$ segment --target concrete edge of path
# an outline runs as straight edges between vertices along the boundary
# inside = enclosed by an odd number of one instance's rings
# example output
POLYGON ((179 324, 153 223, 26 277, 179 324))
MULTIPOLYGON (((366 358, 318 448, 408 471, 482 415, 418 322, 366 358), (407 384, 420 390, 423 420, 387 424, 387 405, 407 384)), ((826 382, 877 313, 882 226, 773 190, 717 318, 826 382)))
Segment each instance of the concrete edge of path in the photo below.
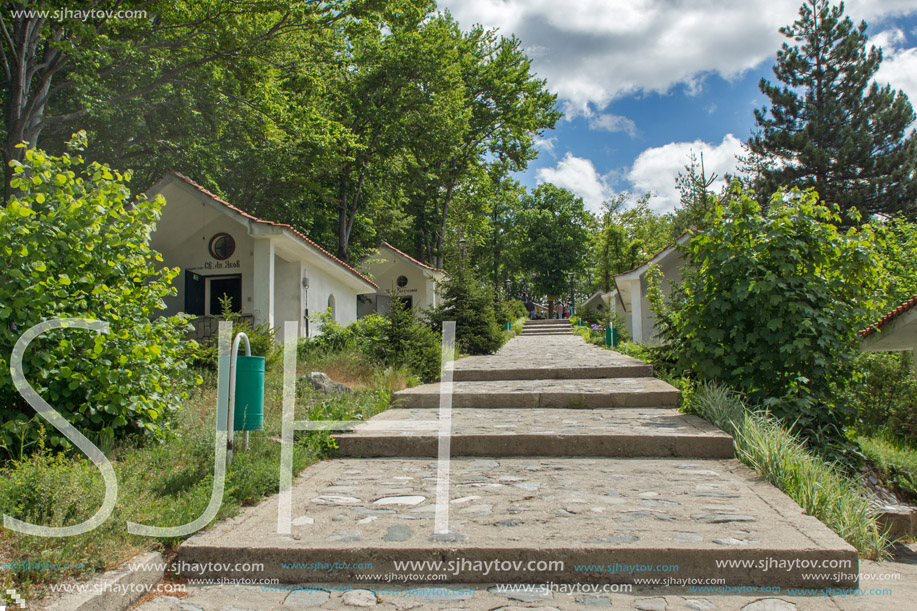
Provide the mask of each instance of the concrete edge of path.
POLYGON ((135 556, 123 564, 120 568, 106 572, 88 581, 74 584, 73 588, 76 592, 64 593, 43 605, 37 600, 37 607, 46 611, 109 611, 126 609, 153 589, 163 578, 163 556, 158 552, 149 552, 135 556))

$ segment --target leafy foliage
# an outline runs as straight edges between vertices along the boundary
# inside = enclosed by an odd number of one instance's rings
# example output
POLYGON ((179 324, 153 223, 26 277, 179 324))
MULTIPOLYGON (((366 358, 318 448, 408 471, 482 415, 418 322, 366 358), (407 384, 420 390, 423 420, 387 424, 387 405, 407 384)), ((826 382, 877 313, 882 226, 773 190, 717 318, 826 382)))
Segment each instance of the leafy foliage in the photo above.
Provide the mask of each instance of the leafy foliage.
MULTIPOLYGON (((142 431, 161 438, 167 433, 172 415, 195 382, 186 368, 194 344, 183 339, 188 326, 184 316, 158 316, 164 308, 163 297, 174 293, 171 282, 179 270, 157 265, 163 259, 149 247, 149 238, 165 201, 131 196, 127 183, 131 176, 97 163, 86 164, 79 155, 50 156, 41 150, 28 149, 22 162, 13 161, 12 199, 0 211, 0 258, 6 262, 0 274, 0 441, 7 452, 35 441, 37 429, 29 423, 34 414, 12 387, 8 358, 21 333, 43 320, 58 317, 84 317, 110 322, 111 331, 105 335, 83 330, 54 330, 33 341, 24 358, 25 375, 36 391, 77 428, 111 438, 142 431)), ((48 439, 50 447, 60 447, 66 440, 54 432, 48 439)), ((84 141, 84 136, 74 141, 74 147, 84 141)))
POLYGON ((841 428, 852 419, 852 411, 838 394, 847 385, 857 352, 856 335, 875 283, 872 272, 873 254, 868 236, 852 230, 843 233, 835 227, 840 220, 836 207, 822 206, 813 192, 796 191, 774 195, 766 215, 748 194, 736 188, 728 202, 713 215, 709 228, 693 237, 686 249, 691 264, 684 272, 682 285, 675 290, 666 312, 656 312, 662 322, 663 334, 681 369, 693 370, 703 379, 717 380, 748 395, 750 399, 797 426, 817 443, 831 443, 842 438, 841 428))
POLYGON ((521 255, 527 270, 534 275, 533 289, 538 293, 550 295, 565 295, 569 290, 568 272, 583 272, 590 219, 582 200, 569 191, 547 183, 537 187, 523 199, 523 207, 517 222, 525 237, 521 255))
POLYGON ((670 244, 673 238, 674 217, 670 214, 658 214, 650 208, 651 193, 647 193, 631 202, 631 193, 625 192, 605 203, 597 228, 592 232, 591 247, 592 271, 595 277, 589 292, 596 290, 608 291, 614 288, 613 275, 635 268, 670 244))
POLYGON ((857 416, 857 432, 865 435, 888 434, 901 440, 917 445, 917 380, 914 376, 910 364, 895 353, 863 353, 856 358, 856 378, 850 385, 848 392, 848 399, 856 410, 857 416))
POLYGON ((322 334, 302 341, 299 352, 307 354, 316 350, 325 353, 333 353, 354 349, 367 355, 375 363, 387 366, 406 366, 424 381, 433 381, 439 376, 441 365, 440 339, 434 331, 417 318, 414 312, 400 300, 393 298, 390 310, 384 315, 374 314, 368 315, 345 327, 337 324, 327 311, 321 316, 322 334))
POLYGON ((488 290, 481 287, 473 280, 466 278, 463 274, 448 279, 440 285, 442 303, 430 313, 430 319, 435 328, 441 328, 442 321, 456 321, 456 345, 463 352, 469 354, 491 354, 501 347, 504 341, 501 329, 495 318, 493 299, 488 290))
POLYGON ((875 320, 917 294, 917 276, 914 272, 917 267, 917 224, 900 217, 891 219, 877 218, 871 221, 864 229, 869 231, 873 242, 877 249, 876 274, 880 280, 880 288, 870 319, 875 320))
POLYGON ((506 322, 513 322, 520 318, 528 318, 528 313, 523 302, 518 300, 510 300, 506 301, 498 301, 495 306, 495 319, 498 324, 506 322))
POLYGON ((814 188, 824 201, 838 204, 842 211, 856 207, 864 218, 875 212, 915 211, 915 169, 917 162, 917 136, 907 131, 916 117, 906 95, 887 86, 881 88, 872 80, 880 66, 882 53, 874 47, 867 51, 866 22, 855 27, 850 18, 843 15, 843 4, 834 7, 826 0, 806 0, 799 10, 799 19, 779 31, 796 44, 785 43, 778 53, 774 73, 781 85, 774 85, 762 78, 759 89, 770 99, 771 107, 754 111, 760 132, 749 140, 756 189, 765 199, 782 187, 814 188))

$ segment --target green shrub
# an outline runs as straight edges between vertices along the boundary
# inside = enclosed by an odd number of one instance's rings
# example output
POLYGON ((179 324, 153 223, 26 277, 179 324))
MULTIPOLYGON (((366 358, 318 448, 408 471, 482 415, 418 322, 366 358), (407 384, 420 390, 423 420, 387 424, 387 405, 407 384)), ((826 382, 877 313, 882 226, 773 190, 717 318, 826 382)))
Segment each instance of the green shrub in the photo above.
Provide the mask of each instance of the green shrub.
POLYGON ((869 435, 886 432, 904 441, 917 445, 917 382, 911 370, 910 363, 906 362, 896 353, 865 353, 858 356, 855 361, 857 377, 848 388, 848 399, 857 411, 857 423, 856 428, 859 433, 869 435))
MULTIPOLYGON (((34 445, 38 434, 33 411, 13 388, 9 359, 13 346, 23 332, 43 320, 61 317, 80 317, 107 321, 111 326, 108 335, 84 330, 53 330, 33 341, 24 358, 24 374, 33 388, 78 429, 110 439, 142 431, 160 439, 168 432, 173 415, 198 379, 187 370, 195 345, 183 339, 189 328, 186 316, 161 317, 164 297, 175 293, 171 283, 179 270, 160 266, 161 256, 149 248, 149 239, 165 201, 132 196, 127 184, 131 176, 97 163, 86 164, 79 155, 50 156, 38 149, 29 149, 21 162, 13 161, 12 196, 0 210, 0 260, 4 261, 0 274, 0 423, 0 454, 34 445)), ((66 446, 66 439, 52 429, 47 441, 50 448, 66 446)), ((76 137, 70 149, 80 148, 85 135, 76 137)))
POLYGON ((488 290, 480 287, 472 280, 459 276, 446 280, 442 285, 442 304, 430 313, 430 319, 435 329, 440 329, 443 321, 456 321, 456 345, 465 354, 490 354, 499 349, 505 341, 500 326, 496 322, 492 298, 488 290))
POLYGON ((528 313, 523 302, 518 300, 510 300, 508 301, 500 301, 496 303, 494 309, 496 322, 501 325, 506 322, 512 322, 518 319, 528 317, 528 313))
POLYGON ((441 368, 441 341, 437 334, 430 328, 422 324, 404 302, 396 299, 392 301, 391 307, 385 319, 387 324, 371 323, 361 329, 379 329, 381 333, 381 341, 373 342, 371 349, 380 361, 389 365, 405 364, 425 381, 432 381, 438 379, 441 368))
POLYGON ((855 340, 873 289, 873 249, 868 239, 855 230, 841 231, 836 206, 820 206, 816 193, 795 191, 775 194, 766 213, 749 195, 736 189, 727 203, 713 214, 709 227, 692 238, 685 252, 692 265, 685 268, 682 285, 675 287, 666 308, 653 301, 663 337, 672 348, 680 370, 691 370, 703 379, 719 381, 748 395, 750 400, 767 408, 772 414, 795 425, 810 439, 832 452, 842 451, 846 442, 842 429, 851 422, 853 413, 841 394, 852 374, 854 357, 859 353, 855 340))
POLYGON ((321 316, 322 334, 318 336, 301 341, 299 345, 300 356, 306 356, 315 352, 327 354, 349 350, 356 350, 371 357, 378 364, 391 367, 405 366, 424 381, 432 381, 438 378, 441 365, 440 340, 436 333, 418 319, 414 312, 401 301, 393 298, 390 310, 385 315, 371 314, 345 327, 335 322, 327 312, 321 316))

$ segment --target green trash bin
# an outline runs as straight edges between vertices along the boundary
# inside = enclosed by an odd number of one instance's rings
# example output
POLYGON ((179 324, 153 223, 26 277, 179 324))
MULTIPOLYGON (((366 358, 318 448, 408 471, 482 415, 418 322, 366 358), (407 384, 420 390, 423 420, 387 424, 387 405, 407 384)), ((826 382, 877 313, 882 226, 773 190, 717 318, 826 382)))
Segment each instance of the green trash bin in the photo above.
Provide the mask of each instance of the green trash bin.
POLYGON ((263 430, 264 400, 265 358, 258 356, 238 356, 236 364, 236 377, 234 411, 234 431, 250 431, 263 430))
POLYGON ((606 346, 611 347, 613 346, 612 328, 608 327, 605 330, 605 340, 606 346))
POLYGON ((512 326, 511 322, 505 322, 504 325, 504 331, 508 331, 512 330, 512 326))

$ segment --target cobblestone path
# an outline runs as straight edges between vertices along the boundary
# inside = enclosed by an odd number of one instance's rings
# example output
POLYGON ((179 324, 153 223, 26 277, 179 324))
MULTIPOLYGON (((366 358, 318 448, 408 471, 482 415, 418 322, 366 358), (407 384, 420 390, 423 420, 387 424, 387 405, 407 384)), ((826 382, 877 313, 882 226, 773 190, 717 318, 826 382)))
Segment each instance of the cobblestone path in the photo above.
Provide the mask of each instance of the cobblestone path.
POLYGON ((423 385, 394 394, 390 410, 337 435, 342 456, 307 468, 294 482, 292 535, 277 534, 277 496, 190 538, 181 547, 178 560, 212 567, 195 576, 216 579, 278 579, 282 584, 266 589, 258 585, 193 586, 185 598, 159 597, 140 606, 143 611, 376 607, 380 609, 585 609, 607 607, 631 609, 730 609, 761 610, 863 608, 843 605, 841 597, 804 598, 787 595, 788 587, 856 587, 858 564, 855 550, 732 457, 731 438, 699 418, 677 412, 678 390, 655 378, 647 364, 588 344, 555 321, 525 327, 534 331, 512 340, 495 355, 462 359, 455 364, 448 484, 448 533, 435 533, 436 501, 442 466, 436 459, 440 440, 439 384, 423 385), (239 561, 264 565, 260 570, 236 566, 239 561), (683 583, 708 588, 692 592, 683 583))

